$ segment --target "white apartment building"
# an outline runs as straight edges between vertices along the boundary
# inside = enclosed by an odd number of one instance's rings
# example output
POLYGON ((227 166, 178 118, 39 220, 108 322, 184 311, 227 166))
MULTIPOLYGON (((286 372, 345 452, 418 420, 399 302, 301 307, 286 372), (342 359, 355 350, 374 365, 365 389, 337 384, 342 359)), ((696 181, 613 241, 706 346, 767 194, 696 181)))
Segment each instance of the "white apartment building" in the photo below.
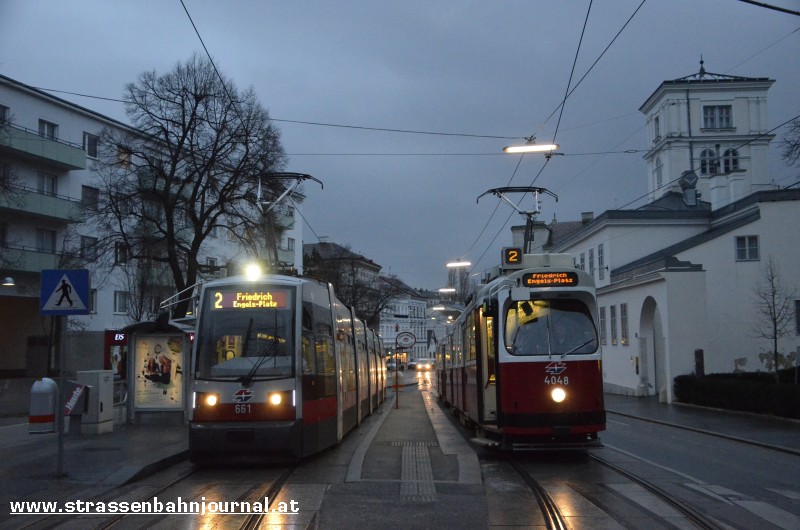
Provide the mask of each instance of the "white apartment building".
POLYGON ((412 347, 405 349, 405 356, 401 357, 404 363, 413 359, 430 357, 428 353, 429 329, 428 317, 426 312, 427 306, 427 299, 415 290, 394 277, 390 278, 382 277, 383 282, 390 282, 399 293, 381 310, 380 319, 379 334, 387 354, 397 352, 396 340, 399 333, 408 332, 412 333, 417 341, 412 347))
MULTIPOLYGON (((85 208, 90 207, 98 190, 92 170, 102 129, 109 128, 136 133, 127 125, 14 80, 0 75, 0 236, 0 278, 13 278, 15 285, 0 287, 0 320, 7 324, 0 327, 0 379, 30 378, 44 375, 55 367, 46 346, 50 330, 50 317, 40 317, 40 270, 63 268, 62 254, 66 248, 78 249, 80 255, 92 247, 93 227, 85 223, 85 208)), ((86 255, 90 275, 89 316, 68 316, 68 334, 65 353, 69 371, 103 369, 106 335, 133 323, 124 303, 126 295, 125 263, 120 261, 108 271, 91 266, 91 255, 86 255)), ((220 230, 206 250, 206 277, 239 273, 236 269, 251 257, 220 230)), ((278 248, 278 260, 302 268, 302 223, 295 223, 293 202, 284 204, 278 222, 285 230, 278 248)), ((299 202, 304 197, 299 193, 292 198, 299 202)), ((169 274, 162 282, 169 289, 169 274)))
POLYGON ((766 370, 762 357, 772 350, 770 341, 758 337, 754 294, 769 258, 778 265, 784 285, 795 291, 793 327, 780 341, 778 349, 782 355, 796 354, 800 340, 800 257, 800 189, 778 189, 770 184, 766 149, 773 136, 767 133, 767 90, 774 81, 766 78, 747 78, 707 74, 702 67, 698 74, 662 83, 641 108, 647 120, 651 148, 644 157, 648 165, 649 204, 635 210, 609 210, 595 217, 588 211, 581 222, 538 224, 534 241, 538 251, 571 253, 579 267, 593 275, 598 288, 599 326, 603 356, 605 388, 611 392, 638 395, 658 395, 662 401, 673 401, 673 378, 682 374, 766 370))

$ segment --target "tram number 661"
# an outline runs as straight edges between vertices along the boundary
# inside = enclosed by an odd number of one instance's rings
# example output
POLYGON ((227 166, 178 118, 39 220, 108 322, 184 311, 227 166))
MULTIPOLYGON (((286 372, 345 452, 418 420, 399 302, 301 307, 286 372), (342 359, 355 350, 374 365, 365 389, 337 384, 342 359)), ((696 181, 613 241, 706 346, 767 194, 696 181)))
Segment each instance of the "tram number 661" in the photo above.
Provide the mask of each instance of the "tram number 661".
POLYGON ((251 412, 251 404, 236 404, 235 407, 235 413, 238 414, 250 414, 251 412))
POLYGON ((546 376, 544 380, 544 384, 549 385, 569 385, 569 376, 558 376, 552 375, 550 376, 546 376))

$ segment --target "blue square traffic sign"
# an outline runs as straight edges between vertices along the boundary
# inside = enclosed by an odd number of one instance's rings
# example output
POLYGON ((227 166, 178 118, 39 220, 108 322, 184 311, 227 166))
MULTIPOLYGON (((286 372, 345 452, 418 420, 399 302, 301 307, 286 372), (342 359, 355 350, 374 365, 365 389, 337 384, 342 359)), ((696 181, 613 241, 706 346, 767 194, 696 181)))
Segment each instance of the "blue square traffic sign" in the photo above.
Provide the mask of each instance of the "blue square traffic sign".
POLYGON ((89 270, 83 269, 79 270, 41 270, 40 314, 44 316, 79 315, 89 315, 89 270))

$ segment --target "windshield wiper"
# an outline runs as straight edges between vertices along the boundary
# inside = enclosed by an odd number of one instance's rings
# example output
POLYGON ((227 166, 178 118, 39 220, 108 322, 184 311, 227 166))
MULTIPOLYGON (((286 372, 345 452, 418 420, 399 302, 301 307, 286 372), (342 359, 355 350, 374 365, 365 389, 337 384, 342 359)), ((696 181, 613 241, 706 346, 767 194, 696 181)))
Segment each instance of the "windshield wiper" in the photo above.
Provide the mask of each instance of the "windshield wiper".
POLYGON ((259 359, 254 364, 246 376, 240 378, 243 387, 248 387, 252 385, 254 377, 257 373, 258 369, 262 366, 265 361, 271 357, 274 357, 276 352, 277 339, 274 338, 269 346, 261 353, 259 359))
POLYGON ((563 357, 576 351, 591 343, 595 341, 595 339, 593 338, 581 344, 562 354, 561 355, 562 360, 564 358, 563 357))

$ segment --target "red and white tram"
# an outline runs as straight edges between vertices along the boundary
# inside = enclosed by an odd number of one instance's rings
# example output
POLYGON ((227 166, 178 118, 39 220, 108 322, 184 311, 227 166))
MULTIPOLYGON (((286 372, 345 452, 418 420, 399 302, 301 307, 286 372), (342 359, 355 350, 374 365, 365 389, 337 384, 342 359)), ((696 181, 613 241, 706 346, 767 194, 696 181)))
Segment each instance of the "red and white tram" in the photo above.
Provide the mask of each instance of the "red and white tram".
POLYGON ((519 249, 504 249, 503 265, 487 283, 481 285, 461 315, 450 328, 444 344, 440 345, 437 361, 437 382, 439 394, 465 422, 475 425, 479 433, 477 443, 510 450, 552 448, 574 448, 600 445, 598 433, 605 429, 606 416, 604 407, 601 356, 596 324, 597 312, 594 283, 591 276, 575 267, 571 256, 564 254, 522 255, 519 249))
POLYGON ((279 460, 301 458, 338 443, 386 398, 386 372, 382 346, 379 337, 337 299, 331 285, 309 278, 274 275, 263 275, 254 280, 238 277, 216 280, 200 286, 191 372, 192 404, 190 414, 189 450, 192 461, 228 455, 258 455, 279 460))

